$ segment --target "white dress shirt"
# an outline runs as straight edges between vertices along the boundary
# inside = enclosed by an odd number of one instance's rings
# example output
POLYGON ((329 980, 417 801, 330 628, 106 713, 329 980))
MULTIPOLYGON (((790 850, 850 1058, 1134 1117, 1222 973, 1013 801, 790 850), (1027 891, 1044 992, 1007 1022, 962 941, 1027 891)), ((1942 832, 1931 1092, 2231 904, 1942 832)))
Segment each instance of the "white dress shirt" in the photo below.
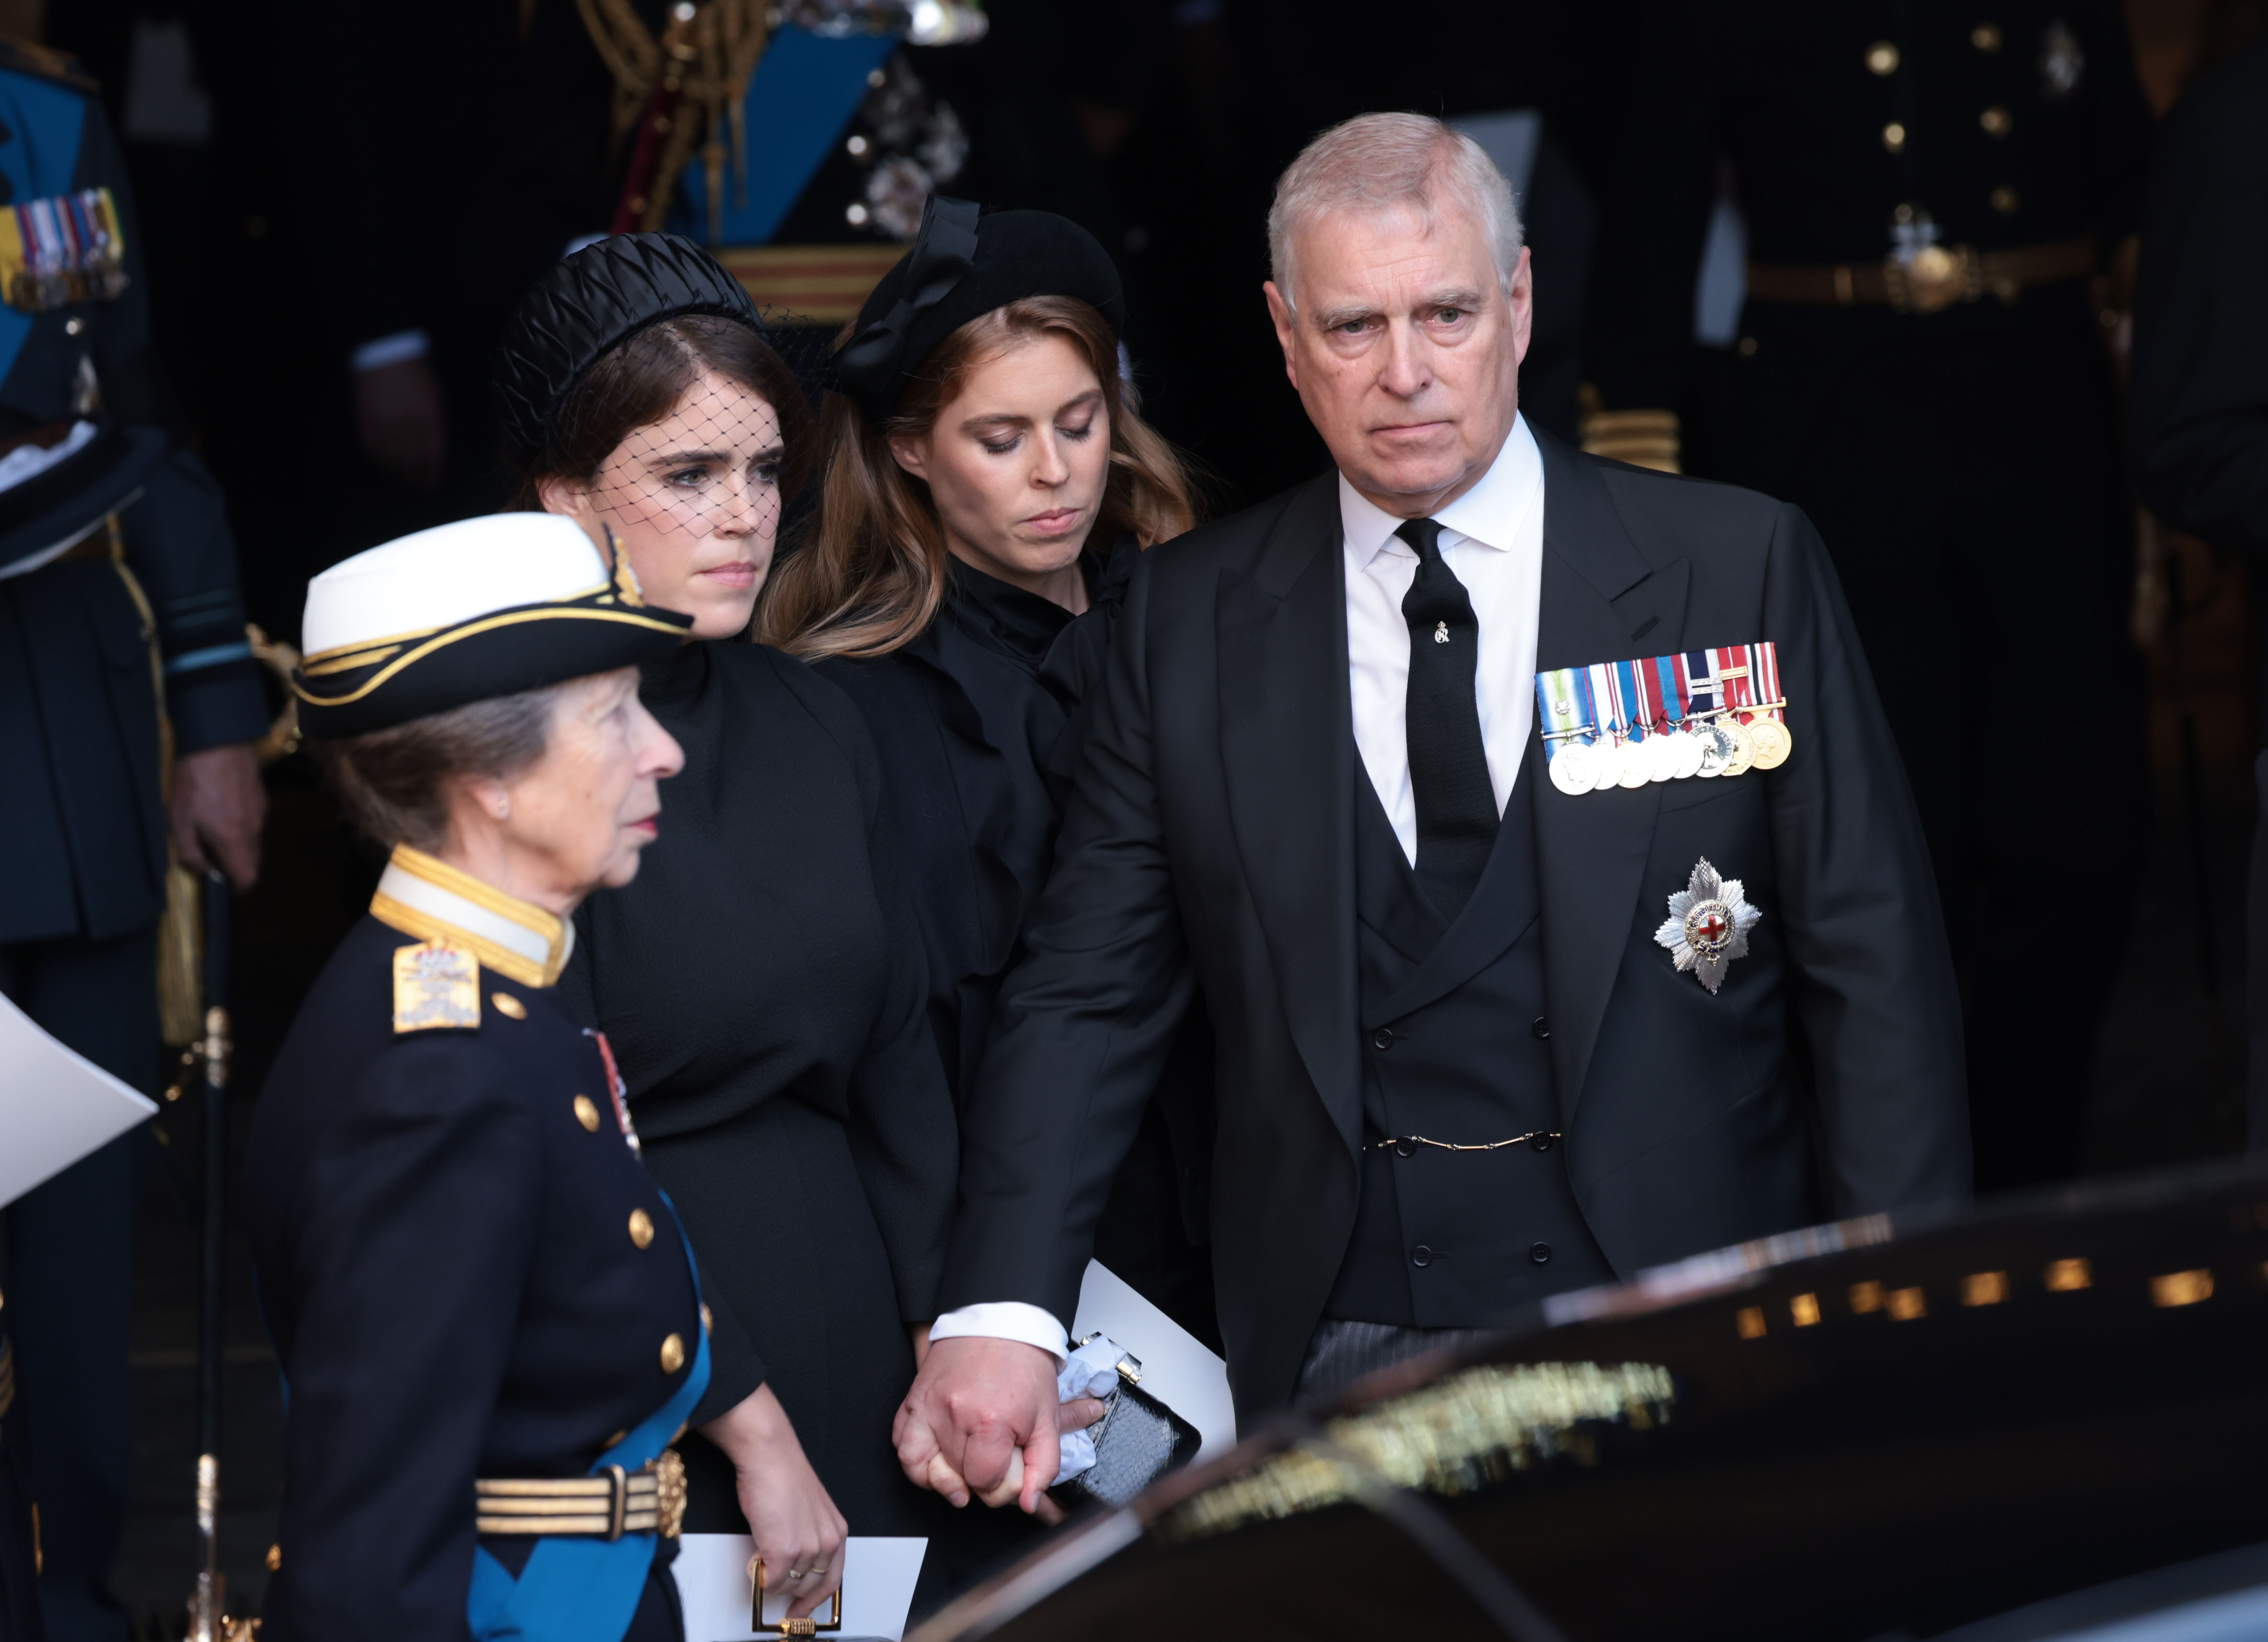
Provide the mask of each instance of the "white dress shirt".
MULTIPOLYGON (((1443 527, 1438 542, 1446 563, 1468 590, 1478 625, 1477 708, 1486 758, 1499 813, 1513 791, 1535 713, 1535 674, 1543 563, 1543 478, 1540 453, 1523 417, 1517 417, 1494 463, 1474 488, 1433 516, 1443 527)), ((1339 478, 1353 733, 1365 767, 1408 858, 1416 864, 1418 823, 1407 754, 1406 696, 1410 636, 1400 607, 1419 564, 1417 552, 1393 533, 1403 521, 1364 499, 1342 474, 1339 478)), ((986 1336, 1021 1341, 1064 1359, 1069 1343, 1064 1324, 1042 1307, 1003 1300, 970 1306, 939 1316, 929 1337, 986 1336)))
MULTIPOLYGON (((1475 487, 1432 516, 1443 528, 1438 542, 1445 562, 1468 592, 1478 625, 1476 688, 1479 722, 1497 806, 1501 814, 1516 782, 1535 712, 1535 675, 1543 549, 1543 478, 1539 451, 1523 418, 1517 418, 1495 461, 1475 487)), ((1342 474, 1338 481, 1345 574, 1350 681, 1354 737, 1364 764, 1406 855, 1415 865, 1418 821, 1408 762, 1406 701, 1410 637, 1401 607, 1418 568, 1418 552, 1394 533, 1403 521, 1367 502, 1342 474)))

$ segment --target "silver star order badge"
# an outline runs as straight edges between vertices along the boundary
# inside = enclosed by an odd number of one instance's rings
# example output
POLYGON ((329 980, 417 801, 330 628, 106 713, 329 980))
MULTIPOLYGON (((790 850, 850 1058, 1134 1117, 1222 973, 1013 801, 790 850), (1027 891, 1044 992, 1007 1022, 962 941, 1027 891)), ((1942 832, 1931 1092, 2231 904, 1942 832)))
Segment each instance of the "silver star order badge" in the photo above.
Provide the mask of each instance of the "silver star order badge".
POLYGON ((1748 932, 1761 917, 1760 910, 1745 901, 1742 880, 1723 879, 1705 858, 1697 862, 1687 887, 1667 897, 1669 917, 1656 931, 1655 941, 1672 953, 1677 971, 1691 971, 1712 995, 1718 991, 1731 960, 1748 955, 1748 932))

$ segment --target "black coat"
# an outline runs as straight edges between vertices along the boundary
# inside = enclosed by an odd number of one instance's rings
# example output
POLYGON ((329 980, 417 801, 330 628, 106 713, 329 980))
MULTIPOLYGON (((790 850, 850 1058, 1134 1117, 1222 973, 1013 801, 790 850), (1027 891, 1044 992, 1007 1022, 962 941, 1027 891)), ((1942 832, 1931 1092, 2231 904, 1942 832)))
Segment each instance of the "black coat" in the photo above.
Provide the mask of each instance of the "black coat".
MULTIPOLYGON (((958 1106, 967 1099, 990 1033, 999 987, 1020 948, 1022 927, 1047 879, 1062 813, 1119 611, 1141 549, 1127 536, 1105 558, 1090 551, 1083 562, 1091 606, 1077 618, 1057 604, 954 561, 939 615, 919 637, 886 657, 817 663, 859 706, 883 758, 887 800, 928 961, 930 1020, 958 1106)), ((1211 1137, 1209 1030, 1199 1005, 1184 1026, 1099 1235, 1097 1257, 1203 1339, 1218 1338, 1202 1245, 1211 1137)))
POLYGON ((2260 300, 2261 274, 2268 265, 2268 40, 2263 40, 2195 85, 2168 120, 2153 179, 2135 306, 2132 390, 2133 442, 2143 500, 2165 519, 2228 549, 2268 555, 2268 312, 2260 300))
MULTIPOLYGON (((263 1090, 246 1157, 244 1218, 288 1403, 280 1565, 264 1602, 265 1634, 320 1642, 466 1636, 475 1543, 474 1479, 581 1476, 624 1431, 651 1417, 685 1382, 702 1325, 693 1270, 668 1206, 615 1121, 599 1044, 564 1014, 556 994, 481 969, 482 1025, 395 1035, 393 954, 412 939, 368 917, 351 931, 313 985, 263 1090), (578 1118, 576 1097, 587 1094, 605 1116, 594 1130, 578 1118), (626 1227, 643 1209, 656 1233, 641 1248, 626 1227), (666 1372, 663 1341, 677 1335, 684 1363, 666 1372), (497 998, 517 999, 522 1019, 496 1005, 497 998)), ((634 1638, 666 1634, 666 1608, 650 1584, 634 1638)), ((498 1558, 524 1557, 534 1539, 490 1541, 498 1558)))
MULTIPOLYGON (((112 938, 150 926, 163 910, 167 826, 160 790, 161 711, 169 720, 176 755, 258 738, 269 722, 261 688, 247 644, 232 538, 217 488, 195 453, 173 448, 121 516, 125 563, 63 562, 0 580, 0 766, 9 787, 0 824, 0 942, 112 938), (152 640, 162 665, 163 690, 152 684, 152 640)), ((92 86, 0 40, 0 209, 76 190, 110 188, 122 218, 129 283, 118 297, 31 313, 26 335, 0 350, 0 440, 71 418, 84 371, 93 373, 107 416, 122 423, 162 426, 169 407, 151 348, 146 273, 123 161, 92 86)))
MULTIPOLYGON (((1589 1228, 1618 1274, 1837 1214, 1962 1197, 1970 1168, 1956 997, 1919 828, 1823 548, 1801 514, 1759 495, 1600 462, 1540 436, 1546 480, 1539 668, 1774 639, 1795 751, 1778 771, 1568 796, 1527 783, 1513 800, 1534 803, 1550 1049, 1570 1178, 1589 1228), (1719 993, 1708 994, 1653 941, 1665 903, 1703 856, 1744 883, 1764 917, 1719 993)), ((942 1298, 947 1307, 1014 1299, 1068 1314, 1110 1173, 1140 1116, 1189 988, 1201 986, 1218 1037, 1213 1250, 1233 1385, 1243 1419, 1285 1402, 1352 1232, 1361 1110, 1352 848, 1355 783, 1336 480, 1331 475, 1147 553, 1135 576, 1048 891, 1032 923, 964 1128, 961 1204, 942 1298)))
MULTIPOLYGON (((821 1478, 857 1535, 927 1533, 913 1522, 924 1500, 897 1469, 889 1429, 914 1368, 907 1322, 933 1317, 957 1158, 953 1108, 926 1025, 922 952, 895 873, 877 757, 858 713, 839 691, 776 650, 737 643, 692 644, 644 671, 643 699, 686 750, 686 771, 663 787, 660 830, 631 887, 594 896, 577 915, 580 938, 562 983, 585 1019, 606 1030, 630 1088, 649 1167, 671 1194, 702 1262, 716 1319, 714 1374, 697 1425, 770 1383, 821 1478)), ((688 1439, 688 1532, 745 1532, 728 1464, 706 1442, 688 1439)))

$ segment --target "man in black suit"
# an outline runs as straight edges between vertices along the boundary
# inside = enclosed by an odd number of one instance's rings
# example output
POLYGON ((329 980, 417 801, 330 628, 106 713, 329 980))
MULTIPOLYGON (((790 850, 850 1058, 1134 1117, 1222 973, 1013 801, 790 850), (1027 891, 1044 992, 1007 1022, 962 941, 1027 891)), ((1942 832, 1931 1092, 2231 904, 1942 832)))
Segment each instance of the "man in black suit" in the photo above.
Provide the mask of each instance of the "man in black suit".
POLYGON ((1112 669, 1046 890, 966 1120, 961 1207, 934 1341, 896 1422, 902 1464, 951 1497, 1035 1502, 1057 1466, 1055 1369, 1102 1197, 1192 985, 1201 987, 1219 1032, 1213 1248, 1231 1380, 1243 1419, 1470 1332, 1531 1318, 1543 1296, 1816 1219, 1960 1199, 1970 1183, 1957 1000, 1915 811, 1823 547, 1802 514, 1761 496, 1589 459, 1532 431, 1517 415, 1517 370, 1530 335, 1531 281, 1508 188, 1478 147, 1433 119, 1371 114, 1319 136, 1278 183, 1267 295, 1290 375, 1338 471, 1146 554, 1127 600, 1112 669), (1773 642, 1793 753, 1778 769, 1570 793, 1547 777, 1533 683, 1539 670, 1773 642), (1718 911, 1747 931, 1706 983, 1664 948, 1663 911, 1705 861, 1739 880, 1718 911))

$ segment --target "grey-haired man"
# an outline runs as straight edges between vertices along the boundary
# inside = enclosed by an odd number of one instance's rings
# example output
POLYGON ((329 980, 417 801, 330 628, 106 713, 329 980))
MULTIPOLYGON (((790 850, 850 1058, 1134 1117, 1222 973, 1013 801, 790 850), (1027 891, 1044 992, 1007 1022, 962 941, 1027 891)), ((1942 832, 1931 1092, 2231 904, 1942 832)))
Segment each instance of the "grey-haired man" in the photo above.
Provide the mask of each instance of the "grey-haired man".
POLYGON ((1219 1042, 1212 1247, 1233 1388, 1245 1418, 1466 1334, 1530 1318, 1545 1295, 1814 1220, 1963 1197, 1970 1164, 1956 998, 1926 854, 1904 780, 1822 543, 1802 515, 1764 497, 1587 458, 1531 431, 1516 409, 1533 291, 1508 188, 1477 146, 1435 120, 1372 114, 1319 136, 1278 182, 1267 298, 1291 376, 1337 471, 1145 555, 1048 887, 965 1123, 961 1204, 934 1342, 896 1422, 901 1462, 917 1482, 1033 1507, 1057 1467, 1054 1371, 1102 1199, 1191 986, 1202 988, 1219 1042))

